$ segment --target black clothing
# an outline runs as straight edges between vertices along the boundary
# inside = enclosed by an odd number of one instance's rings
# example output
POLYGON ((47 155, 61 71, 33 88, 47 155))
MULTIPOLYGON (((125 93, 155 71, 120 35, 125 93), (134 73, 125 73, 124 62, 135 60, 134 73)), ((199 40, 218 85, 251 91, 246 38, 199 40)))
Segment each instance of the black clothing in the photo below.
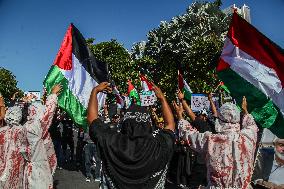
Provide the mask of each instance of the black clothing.
POLYGON ((189 183, 189 178, 191 174, 192 166, 192 150, 188 147, 179 143, 176 145, 175 152, 171 161, 169 171, 169 180, 177 185, 183 184, 181 185, 188 185, 189 183))
POLYGON ((254 170, 251 181, 254 181, 258 179, 263 179, 264 181, 268 181, 273 165, 274 157, 275 153, 273 148, 260 148, 257 155, 254 170))
POLYGON ((193 127, 199 131, 201 133, 203 133, 207 131, 212 132, 213 132, 213 129, 208 122, 201 119, 197 117, 196 118, 192 123, 191 123, 193 127))
POLYGON ((116 187, 122 189, 150 189, 155 187, 160 178, 159 176, 151 177, 156 173, 163 172, 170 159, 173 152, 174 140, 174 135, 172 131, 168 130, 162 130, 154 136, 152 133, 152 129, 150 120, 150 116, 144 107, 140 107, 133 105, 126 113, 122 124, 120 133, 112 130, 99 119, 94 120, 90 127, 90 136, 97 142, 99 155, 102 160, 106 173, 111 179, 116 187))
POLYGON ((53 140, 61 140, 61 136, 60 125, 59 126, 60 122, 55 115, 52 121, 51 126, 49 128, 49 132, 52 139, 53 140))

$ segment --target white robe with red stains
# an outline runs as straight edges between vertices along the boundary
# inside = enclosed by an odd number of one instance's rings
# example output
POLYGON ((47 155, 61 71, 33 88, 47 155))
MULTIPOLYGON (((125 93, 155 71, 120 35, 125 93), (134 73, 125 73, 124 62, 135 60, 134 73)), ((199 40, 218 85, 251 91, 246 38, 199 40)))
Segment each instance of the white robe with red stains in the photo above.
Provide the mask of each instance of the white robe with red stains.
POLYGON ((22 118, 22 113, 19 107, 14 106, 8 109, 6 113, 5 120, 8 126, 1 127, 0 130, 0 189, 19 189, 23 188, 23 183, 24 163, 24 159, 21 153, 21 151, 25 150, 26 144, 25 135, 23 131, 23 127, 19 124, 22 118))
POLYGON ((256 145, 258 128, 253 118, 249 113, 243 117, 243 129, 240 131, 240 124, 225 123, 225 127, 219 128, 220 134, 213 134, 210 132, 200 133, 191 126, 189 122, 183 119, 179 121, 178 125, 184 139, 187 140, 191 147, 201 153, 204 153, 206 158, 207 168, 208 184, 207 188, 248 188, 250 183, 253 170, 253 164, 256 145))
POLYGON ((27 161, 24 174, 24 188, 29 189, 49 189, 53 188, 53 180, 52 175, 54 172, 57 164, 56 157, 54 150, 53 144, 48 132, 49 126, 50 126, 56 109, 57 103, 57 96, 53 94, 48 97, 44 108, 42 104, 34 104, 30 105, 29 110, 28 121, 24 126, 26 133, 28 144, 28 151, 26 151, 26 157, 25 157, 27 161))

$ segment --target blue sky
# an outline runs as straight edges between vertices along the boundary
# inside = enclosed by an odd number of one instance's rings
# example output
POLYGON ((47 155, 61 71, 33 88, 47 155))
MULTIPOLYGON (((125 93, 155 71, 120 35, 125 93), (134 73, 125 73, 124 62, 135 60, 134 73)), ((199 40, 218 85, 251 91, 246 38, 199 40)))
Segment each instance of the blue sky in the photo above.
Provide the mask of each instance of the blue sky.
MULTIPOLYGON (((67 28, 71 21, 77 27, 86 38, 91 37, 95 38, 96 42, 107 41, 111 39, 116 39, 123 44, 126 48, 130 49, 133 43, 146 39, 146 35, 148 31, 158 26, 160 22, 164 20, 168 21, 174 16, 184 13, 186 9, 192 2, 191 0, 103 0, 30 0, 26 1, 20 0, 0 0, 0 66, 10 70, 16 77, 19 82, 18 85, 22 90, 42 90, 42 82, 49 69, 53 62, 67 28)), ((283 22, 284 14, 283 10, 284 6, 284 0, 275 0, 271 1, 265 0, 223 0, 223 9, 234 3, 238 6, 245 4, 249 6, 251 11, 252 24, 267 36, 283 48, 284 48, 284 27, 283 22)))

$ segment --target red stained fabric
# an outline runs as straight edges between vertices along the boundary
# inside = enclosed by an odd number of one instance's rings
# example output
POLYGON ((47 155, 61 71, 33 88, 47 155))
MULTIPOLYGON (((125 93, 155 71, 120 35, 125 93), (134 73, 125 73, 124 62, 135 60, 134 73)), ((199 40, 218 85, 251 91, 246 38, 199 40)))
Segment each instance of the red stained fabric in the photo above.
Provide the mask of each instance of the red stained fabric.
POLYGON ((253 170, 254 153, 256 147, 257 133, 258 129, 251 115, 246 115, 243 120, 243 130, 239 129, 240 125, 238 124, 225 123, 227 124, 224 133, 213 134, 210 132, 200 133, 192 127, 188 121, 184 120, 180 120, 178 124, 182 133, 181 136, 190 143, 190 147, 205 155, 206 159, 208 180, 208 184, 207 188, 238 188, 247 189, 249 186, 253 170), (227 129, 231 127, 231 131, 227 129), (237 124, 238 129, 236 128, 237 124))

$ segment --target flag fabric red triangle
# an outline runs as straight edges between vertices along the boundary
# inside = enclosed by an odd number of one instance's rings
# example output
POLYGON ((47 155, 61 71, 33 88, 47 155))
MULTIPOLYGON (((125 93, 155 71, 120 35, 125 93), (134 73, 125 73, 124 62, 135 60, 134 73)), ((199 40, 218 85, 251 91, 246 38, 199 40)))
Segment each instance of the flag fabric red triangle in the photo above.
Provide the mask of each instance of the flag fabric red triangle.
POLYGON ((128 80, 128 93, 129 95, 131 91, 135 89, 134 85, 132 84, 131 80, 128 80))

